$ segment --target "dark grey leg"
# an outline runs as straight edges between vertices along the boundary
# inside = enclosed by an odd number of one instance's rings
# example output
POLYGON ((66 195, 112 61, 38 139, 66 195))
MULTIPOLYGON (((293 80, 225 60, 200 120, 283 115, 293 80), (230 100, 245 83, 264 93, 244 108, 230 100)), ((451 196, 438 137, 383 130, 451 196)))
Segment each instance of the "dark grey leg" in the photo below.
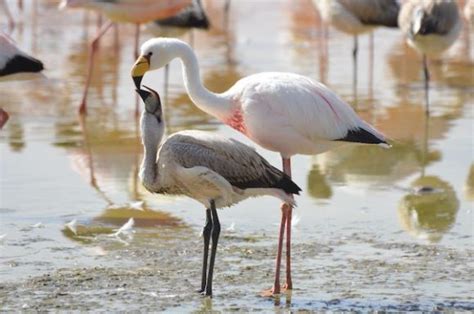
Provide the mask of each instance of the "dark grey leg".
POLYGON ((423 65, 425 84, 425 112, 428 117, 430 113, 429 104, 429 86, 430 76, 429 72, 427 59, 426 55, 423 55, 423 65))
POLYGON ((210 209, 206 209, 206 222, 204 227, 203 228, 203 236, 204 242, 202 275, 201 288, 197 291, 200 293, 204 292, 206 287, 206 283, 207 267, 208 259, 209 245, 212 227, 211 211, 210 209))
POLYGON ((353 89, 354 105, 357 106, 358 95, 357 94, 357 77, 358 67, 357 63, 358 45, 358 37, 356 34, 354 37, 353 57, 353 89))
POLYGON ((212 238, 211 252, 210 261, 205 294, 207 296, 212 296, 212 288, 213 272, 216 254, 217 247, 220 231, 220 224, 217 213, 214 201, 211 201, 211 206, 212 226, 212 230, 211 234, 212 238))

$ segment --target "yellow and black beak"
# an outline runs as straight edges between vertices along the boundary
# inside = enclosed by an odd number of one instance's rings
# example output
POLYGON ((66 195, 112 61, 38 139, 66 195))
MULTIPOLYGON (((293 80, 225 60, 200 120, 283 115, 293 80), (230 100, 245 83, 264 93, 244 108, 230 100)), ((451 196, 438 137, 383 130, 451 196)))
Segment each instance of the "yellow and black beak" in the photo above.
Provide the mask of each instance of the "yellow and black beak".
POLYGON ((145 73, 149 70, 150 66, 150 57, 148 56, 140 56, 136 61, 131 70, 131 72, 132 78, 137 89, 140 89, 141 83, 142 80, 145 73))

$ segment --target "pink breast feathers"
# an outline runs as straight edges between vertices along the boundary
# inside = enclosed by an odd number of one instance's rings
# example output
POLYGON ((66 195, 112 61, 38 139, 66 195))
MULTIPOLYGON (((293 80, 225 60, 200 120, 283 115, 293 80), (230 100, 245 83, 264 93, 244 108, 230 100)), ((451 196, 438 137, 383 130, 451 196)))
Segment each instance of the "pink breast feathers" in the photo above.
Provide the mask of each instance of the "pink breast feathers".
POLYGON ((225 120, 225 123, 228 125, 244 134, 247 134, 247 130, 245 124, 243 114, 240 108, 236 108, 228 119, 225 120))

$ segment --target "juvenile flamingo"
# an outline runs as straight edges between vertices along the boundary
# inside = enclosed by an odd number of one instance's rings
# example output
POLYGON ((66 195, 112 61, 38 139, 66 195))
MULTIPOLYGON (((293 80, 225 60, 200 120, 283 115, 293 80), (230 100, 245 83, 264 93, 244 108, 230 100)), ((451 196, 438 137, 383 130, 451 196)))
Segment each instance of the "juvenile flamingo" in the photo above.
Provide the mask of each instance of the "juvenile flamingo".
POLYGON ((338 30, 347 34, 353 35, 354 43, 352 54, 353 58, 353 85, 355 101, 357 100, 357 65, 358 43, 358 36, 365 33, 370 33, 370 57, 369 82, 372 83, 373 59, 373 35, 372 31, 378 26, 393 27, 397 27, 397 19, 400 7, 399 0, 313 0, 313 4, 318 10, 323 21, 332 26, 338 30))
POLYGON ((112 1, 94 0, 62 0, 59 6, 60 9, 66 8, 83 8, 98 11, 108 17, 109 21, 103 24, 92 41, 89 56, 87 77, 84 90, 83 95, 79 109, 79 114, 85 114, 87 110, 86 106, 86 102, 93 69, 93 62, 95 53, 96 53, 99 40, 115 22, 133 23, 136 24, 135 41, 135 57, 137 56, 140 24, 152 21, 156 19, 166 18, 178 14, 182 9, 191 4, 191 0, 116 0, 112 1))
POLYGON ((446 50, 452 45, 459 35, 462 25, 456 2, 452 0, 408 0, 403 3, 398 19, 399 25, 409 45, 413 47, 423 55, 423 62, 425 89, 426 114, 429 115, 429 82, 430 80, 427 57, 440 54, 446 50))
MULTIPOLYGON (((163 67, 175 58, 179 58, 183 66, 184 85, 192 101, 202 110, 216 117, 226 124, 239 131, 264 148, 280 153, 282 158, 283 171, 291 177, 291 157, 296 154, 304 154, 311 155, 320 153, 339 145, 343 142, 352 142, 388 145, 383 135, 358 117, 351 107, 324 85, 313 81, 307 77, 291 73, 266 72, 252 75, 241 79, 227 91, 221 94, 212 93, 202 85, 197 58, 191 47, 179 39, 156 38, 146 41, 141 47, 141 54, 130 72, 138 90, 145 72, 163 67)), ((280 283, 279 279, 283 239, 286 225, 287 238, 286 249, 286 289, 292 289, 291 268, 291 225, 292 205, 285 202, 282 206, 282 216, 280 227, 274 286, 269 292, 276 294, 280 293, 280 283)))
POLYGON ((204 246, 201 288, 197 291, 207 296, 212 296, 212 289, 213 273, 217 247, 220 231, 220 225, 216 208, 229 207, 247 198, 262 195, 269 195, 274 196, 290 204, 294 204, 292 194, 299 194, 300 188, 293 182, 289 176, 272 166, 252 148, 235 140, 222 137, 209 132, 191 130, 178 132, 173 134, 162 142, 165 127, 159 95, 152 89, 146 87, 149 91, 136 89, 146 105, 141 117, 141 133, 144 150, 144 157, 140 170, 140 177, 145 188, 153 193, 184 195, 188 196, 198 201, 206 207, 206 223, 203 229, 204 246), (211 234, 212 240, 210 260, 208 254, 211 234), (209 258, 209 269, 206 268, 209 258))

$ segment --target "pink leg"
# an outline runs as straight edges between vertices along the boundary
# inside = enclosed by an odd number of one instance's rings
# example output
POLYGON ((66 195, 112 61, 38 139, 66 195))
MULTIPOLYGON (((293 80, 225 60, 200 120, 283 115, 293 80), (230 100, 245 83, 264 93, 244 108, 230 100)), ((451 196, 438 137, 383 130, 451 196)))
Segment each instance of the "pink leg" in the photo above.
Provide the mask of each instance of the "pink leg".
POLYGON ((10 11, 7 2, 6 4, 6 0, 0 0, 0 7, 3 7, 3 9, 6 15, 9 25, 9 30, 12 31, 15 26, 15 22, 13 17, 10 11))
POLYGON ((283 242, 285 228, 285 224, 287 219, 286 214, 287 216, 287 213, 284 207, 282 205, 282 213, 279 234, 278 247, 276 260, 275 273, 275 278, 273 287, 269 290, 264 290, 261 295, 267 297, 274 296, 272 295, 280 294, 280 278, 281 258, 282 254, 283 242))
POLYGON ((0 131, 6 123, 8 121, 9 117, 8 113, 5 111, 0 107, 0 131))
MULTIPOLYGON (((137 59, 139 54, 139 44, 140 28, 140 24, 136 24, 135 36, 134 53, 135 59, 137 59)), ((139 117, 139 103, 138 96, 135 92, 135 117, 139 117)))
POLYGON ((109 21, 103 25, 91 43, 91 47, 89 52, 88 65, 88 70, 86 82, 82 100, 80 105, 79 112, 81 114, 86 114, 87 111, 86 106, 86 101, 89 87, 92 75, 94 57, 97 49, 97 45, 100 39, 113 24, 113 22, 109 21))
MULTIPOLYGON (((286 248, 286 280, 285 289, 289 290, 293 289, 291 273, 291 232, 292 224, 291 226, 292 218, 292 206, 286 203, 281 206, 287 212, 286 219, 286 229, 287 233, 286 248)), ((291 158, 283 158, 282 163, 283 161, 283 170, 287 175, 291 177, 291 158)))
POLYGON ((139 54, 138 52, 139 48, 139 44, 140 30, 140 24, 136 24, 135 35, 134 53, 135 60, 136 59, 137 59, 139 54))
POLYGON ((373 83, 374 55, 374 34, 372 31, 369 35, 369 79, 368 77, 369 85, 369 97, 372 102, 373 94, 373 83))

